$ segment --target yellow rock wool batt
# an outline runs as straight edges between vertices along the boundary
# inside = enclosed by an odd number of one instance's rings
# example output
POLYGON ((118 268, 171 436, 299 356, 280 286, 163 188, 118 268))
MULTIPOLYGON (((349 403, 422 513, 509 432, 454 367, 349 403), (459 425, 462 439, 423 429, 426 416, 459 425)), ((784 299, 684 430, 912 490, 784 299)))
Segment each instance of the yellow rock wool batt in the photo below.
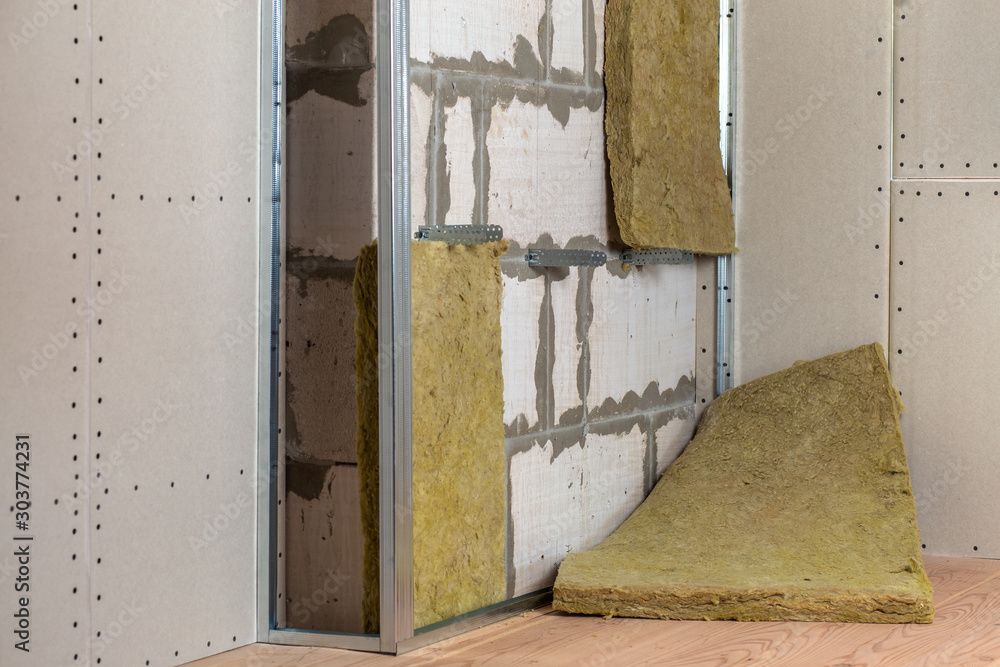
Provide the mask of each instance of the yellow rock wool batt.
POLYGON ((720 132, 718 111, 719 25, 719 4, 702 0, 609 0, 605 13, 606 49, 604 72, 607 99, 605 123, 616 216, 623 241, 636 248, 677 248, 707 254, 726 254, 735 251, 735 234, 730 193, 720 154, 720 132))
POLYGON ((889 623, 933 621, 932 590, 922 564, 913 496, 899 422, 902 404, 891 382, 881 346, 873 344, 784 369, 726 392, 709 406, 687 450, 668 468, 649 497, 620 528, 596 548, 566 558, 555 582, 554 607, 567 612, 672 619, 786 620, 889 623))
MULTIPOLYGON (((504 600, 506 590, 505 567, 506 468, 504 444, 500 317, 502 282, 499 259, 509 245, 507 241, 469 246, 420 241, 412 243, 411 276, 412 293, 413 461, 414 623, 418 628, 504 600)), ((357 356, 358 453, 364 545, 363 596, 364 632, 376 633, 379 627, 379 572, 377 270, 376 245, 362 248, 355 277, 357 356)))

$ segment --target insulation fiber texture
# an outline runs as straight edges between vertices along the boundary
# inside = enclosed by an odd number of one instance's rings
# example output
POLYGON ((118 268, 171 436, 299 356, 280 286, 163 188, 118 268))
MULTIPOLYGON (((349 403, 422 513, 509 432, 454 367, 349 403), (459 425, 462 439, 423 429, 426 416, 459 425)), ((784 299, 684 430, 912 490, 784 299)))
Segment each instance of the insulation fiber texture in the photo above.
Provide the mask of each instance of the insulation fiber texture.
POLYGON ((720 153, 719 97, 719 4, 700 0, 653 0, 649 2, 609 0, 606 10, 605 84, 607 97, 605 122, 616 218, 624 241, 634 248, 677 248, 705 254, 726 254, 736 251, 731 197, 720 153))
POLYGON ((705 412, 693 441, 662 477, 649 497, 616 532, 592 550, 568 556, 560 568, 554 590, 554 608, 575 613, 695 620, 782 620, 891 623, 930 623, 933 619, 932 590, 921 560, 914 501, 898 418, 903 406, 891 382, 880 344, 872 344, 809 362, 802 362, 723 393, 705 412))
MULTIPOLYGON (((502 601, 506 593, 504 564, 506 502, 506 469, 504 440, 500 318, 502 283, 499 259, 509 245, 507 241, 469 246, 420 241, 412 244, 411 266, 412 306, 412 406, 414 625, 418 628, 502 601)), ((375 244, 362 248, 355 277, 354 292, 357 305, 358 451, 364 543, 363 617, 365 633, 379 632, 379 569, 377 276, 375 244)))

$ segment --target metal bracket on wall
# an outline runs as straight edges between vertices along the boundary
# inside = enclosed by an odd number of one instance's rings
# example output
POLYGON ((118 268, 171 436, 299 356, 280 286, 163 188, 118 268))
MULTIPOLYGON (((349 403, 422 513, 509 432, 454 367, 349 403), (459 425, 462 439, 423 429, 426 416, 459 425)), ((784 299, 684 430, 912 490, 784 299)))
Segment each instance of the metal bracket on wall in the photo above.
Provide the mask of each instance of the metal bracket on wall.
POLYGON ((623 252, 621 256, 621 261, 625 264, 635 265, 633 266, 663 264, 674 265, 694 263, 694 254, 689 251, 674 249, 654 249, 642 251, 629 249, 623 252))
POLYGON ((498 225, 445 225, 441 226, 420 226, 415 236, 417 240, 438 241, 453 245, 476 245, 503 239, 503 229, 498 225))
POLYGON ((598 267, 607 263, 607 254, 601 251, 569 249, 533 249, 529 248, 525 257, 530 267, 556 267, 589 266, 598 267))

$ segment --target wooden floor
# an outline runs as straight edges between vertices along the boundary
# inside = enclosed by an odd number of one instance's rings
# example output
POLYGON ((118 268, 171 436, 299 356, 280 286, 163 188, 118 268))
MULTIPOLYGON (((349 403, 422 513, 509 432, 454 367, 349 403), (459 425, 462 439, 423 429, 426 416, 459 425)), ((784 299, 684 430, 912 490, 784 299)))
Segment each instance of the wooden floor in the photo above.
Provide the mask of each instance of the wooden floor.
POLYGON ((866 625, 862 624, 697 622, 571 616, 545 608, 397 657, 327 649, 274 646, 255 644, 189 664, 201 667, 340 666, 418 665, 438 662, 451 665, 682 665, 686 666, 767 665, 852 667, 862 665, 973 665, 1000 664, 1000 561, 926 557, 925 563, 935 591, 936 621, 929 625, 866 625))

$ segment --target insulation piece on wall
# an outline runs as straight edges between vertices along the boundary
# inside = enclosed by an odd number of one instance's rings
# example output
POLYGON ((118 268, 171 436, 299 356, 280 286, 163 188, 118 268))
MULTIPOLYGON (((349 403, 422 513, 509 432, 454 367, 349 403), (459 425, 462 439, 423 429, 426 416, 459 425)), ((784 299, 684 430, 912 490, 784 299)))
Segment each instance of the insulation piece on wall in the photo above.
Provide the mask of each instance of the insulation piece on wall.
POLYGON ((921 560, 914 501, 899 423, 902 404, 891 382, 881 346, 872 344, 794 366, 735 388, 719 397, 705 412, 694 440, 663 476, 651 495, 617 531, 594 549, 566 558, 555 582, 554 608, 575 613, 695 620, 788 620, 897 623, 933 621, 932 590, 921 560))
MULTIPOLYGON (((507 240, 474 246, 453 245, 437 242, 412 243, 412 404, 414 624, 418 628, 502 601, 506 593, 505 569, 506 471, 503 415, 504 411, 500 321, 502 282, 499 258, 509 246, 507 240)), ((358 449, 364 546, 363 601, 364 632, 379 632, 379 578, 377 256, 375 243, 361 249, 353 291, 357 305, 358 449)))
POLYGON ((720 152, 719 100, 719 4, 692 0, 656 0, 649 2, 610 0, 605 11, 606 57, 604 70, 607 95, 606 130, 616 216, 623 241, 636 248, 677 248, 707 254, 725 254, 735 251, 735 233, 730 194, 720 152))

